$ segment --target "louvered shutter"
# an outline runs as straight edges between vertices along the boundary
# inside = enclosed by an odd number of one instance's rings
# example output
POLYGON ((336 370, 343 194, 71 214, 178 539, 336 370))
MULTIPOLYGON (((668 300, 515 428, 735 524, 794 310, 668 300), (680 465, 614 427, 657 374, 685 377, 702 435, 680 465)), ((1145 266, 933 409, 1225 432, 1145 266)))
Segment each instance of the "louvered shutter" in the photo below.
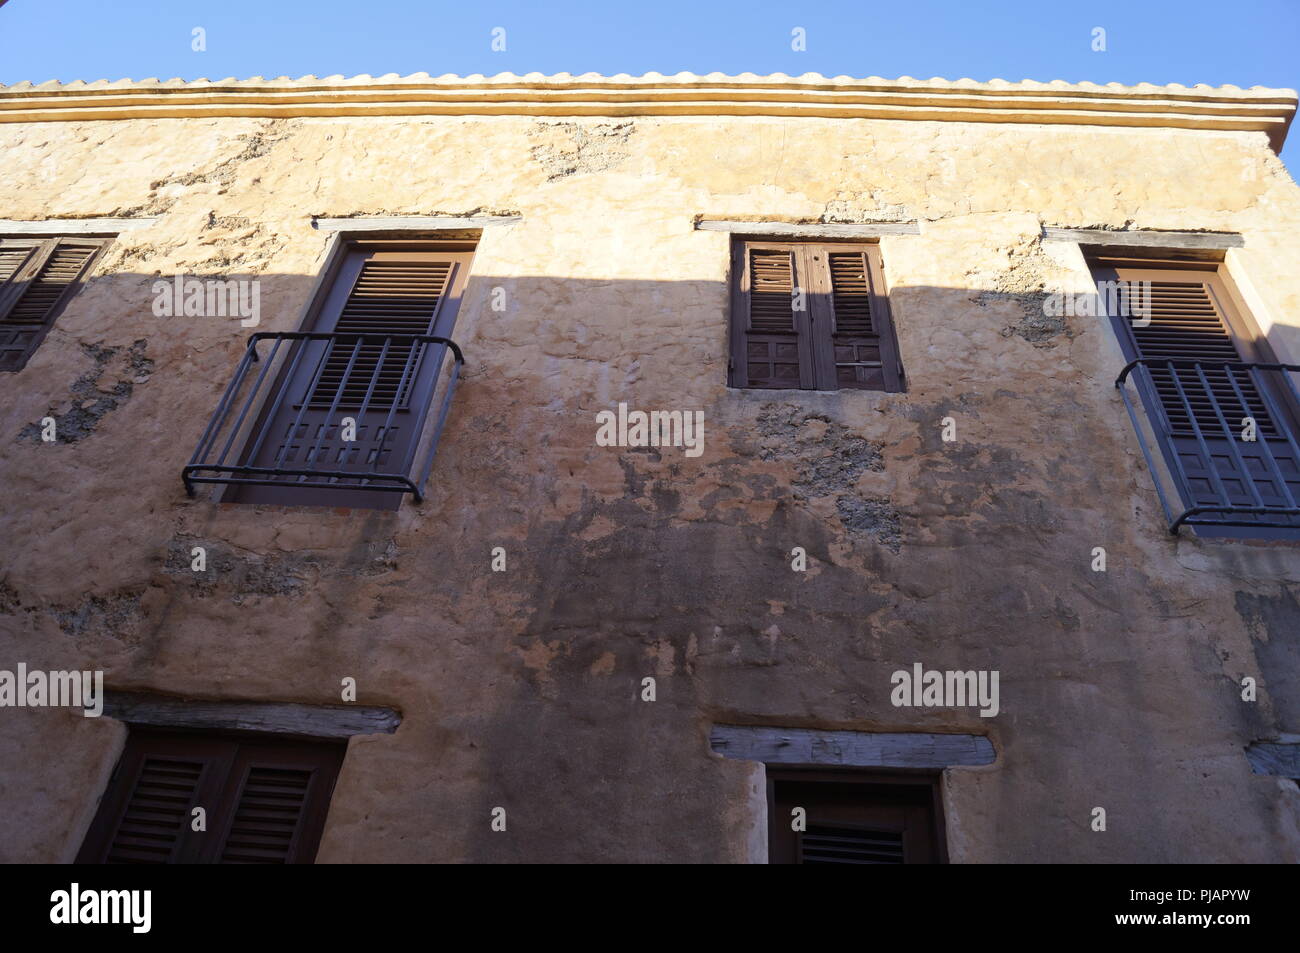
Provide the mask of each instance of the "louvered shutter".
POLYGON ((897 361, 894 340, 886 301, 881 289, 877 251, 874 247, 839 250, 831 244, 818 250, 826 262, 828 277, 830 331, 828 373, 830 380, 826 386, 838 388, 895 391, 901 390, 901 371, 897 361))
POLYGON ((14 276, 33 254, 37 247, 36 243, 4 239, 0 239, 0 283, 6 282, 14 276))
MULTIPOLYGON (((1156 365, 1150 365, 1146 400, 1165 453, 1176 456, 1187 476, 1187 485, 1178 487, 1186 505, 1285 506, 1287 502, 1280 483, 1285 481, 1295 498, 1300 498, 1300 462, 1287 435, 1296 429, 1282 393, 1270 390, 1269 378, 1243 369, 1156 365), (1256 421, 1257 440, 1241 440, 1244 418, 1256 421), (1279 481, 1273 463, 1282 474, 1279 481)), ((1240 318, 1231 316, 1233 305, 1219 276, 1209 271, 1120 267, 1097 270, 1098 277, 1117 282, 1116 319, 1129 358, 1241 362, 1262 360, 1244 335, 1240 318)), ((1276 524, 1277 517, 1259 518, 1276 524)), ((1284 523, 1300 525, 1293 517, 1284 523)))
POLYGON ((216 737, 133 730, 78 858, 78 862, 141 864, 190 863, 310 863, 314 858, 344 750, 342 745, 327 742, 250 740, 246 737, 216 737), (205 830, 193 830, 194 810, 201 807, 205 813, 205 830))
POLYGON ((224 833, 219 860, 224 863, 285 864, 311 862, 318 846, 330 797, 342 759, 342 747, 333 745, 271 746, 243 745, 232 774, 238 785, 228 827, 224 833))
POLYGON ((731 385, 736 387, 771 388, 902 390, 902 378, 876 246, 843 244, 737 242, 733 270, 731 385))
POLYGON ((738 243, 736 259, 733 265, 732 350, 732 386, 755 388, 810 388, 815 385, 808 305, 812 293, 804 278, 804 264, 798 245, 738 243), (803 292, 800 300, 795 297, 796 290, 803 292))
MULTIPOLYGON (((373 250, 358 247, 346 253, 317 315, 303 330, 337 333, 333 340, 298 344, 300 354, 289 361, 271 392, 282 396, 266 407, 242 458, 245 465, 271 469, 311 469, 345 472, 405 472, 420 440, 419 426, 436 390, 439 345, 406 341, 362 339, 354 335, 451 335, 472 256, 469 251, 373 250), (349 416, 356 422, 355 440, 344 441, 342 423, 349 416)), ((279 484, 235 488, 231 500, 299 505, 387 505, 373 493, 343 488, 314 489, 338 482, 337 478, 288 475, 266 478, 279 484)))
MULTIPOLYGON (((1120 281, 1123 312, 1140 315, 1143 304, 1149 309, 1150 323, 1143 327, 1141 319, 1130 323, 1137 357, 1233 362, 1245 360, 1238 350, 1208 281, 1189 271, 1187 280, 1120 281)), ((1255 382, 1241 370, 1203 368, 1204 384, 1194 367, 1161 368, 1157 365, 1151 370, 1158 396, 1176 436, 1193 436, 1192 415, 1203 433, 1219 435, 1223 428, 1214 404, 1231 424, 1238 426, 1242 417, 1254 417, 1262 432, 1275 436, 1276 430, 1255 382)))
POLYGON ((175 860, 192 817, 191 812, 197 801, 199 786, 208 763, 199 758, 160 758, 145 759, 122 818, 110 844, 106 859, 107 863, 164 863, 175 860))
MULTIPOLYGON (((341 333, 418 335, 432 334, 441 304, 453 274, 454 261, 437 259, 404 261, 372 260, 365 262, 333 330, 341 333)), ((329 407, 341 389, 340 407, 360 407, 370 393, 369 407, 386 410, 395 403, 407 404, 419 348, 410 344, 392 344, 386 350, 381 342, 363 343, 357 347, 342 339, 330 353, 324 370, 314 388, 311 401, 313 407, 329 407), (383 364, 376 376, 375 369, 382 356, 383 364)))
POLYGON ((203 806, 210 816, 219 802, 236 747, 228 741, 147 733, 132 732, 77 861, 85 863, 152 864, 195 862, 202 846, 192 832, 193 808, 203 806))
POLYGON ((923 778, 898 778, 884 783, 868 771, 857 774, 769 766, 769 859, 771 863, 839 865, 936 863, 943 860, 938 819, 935 813, 937 794, 934 784, 923 778), (792 819, 801 815, 806 829, 795 831, 792 819))
POLYGON ((0 370, 19 370, 25 364, 80 281, 87 274, 92 263, 104 244, 102 240, 57 239, 35 244, 26 241, 0 240, 0 278, 4 283, 0 288, 0 370))
POLYGON ((846 825, 813 825, 799 836, 799 864, 904 864, 903 832, 846 825))

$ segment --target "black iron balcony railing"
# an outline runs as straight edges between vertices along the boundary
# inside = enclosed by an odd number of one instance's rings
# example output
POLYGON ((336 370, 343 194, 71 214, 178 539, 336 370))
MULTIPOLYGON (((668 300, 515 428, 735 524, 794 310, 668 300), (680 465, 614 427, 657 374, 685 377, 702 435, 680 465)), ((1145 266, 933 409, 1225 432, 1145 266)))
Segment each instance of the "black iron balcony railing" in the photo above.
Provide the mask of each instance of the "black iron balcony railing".
POLYGON ((1300 448, 1297 442, 1296 413, 1300 400, 1292 374, 1300 371, 1300 365, 1144 357, 1126 364, 1116 380, 1173 535, 1184 525, 1200 527, 1214 535, 1239 535, 1292 536, 1300 529, 1300 448), (1140 401, 1132 401, 1129 389, 1135 390, 1140 401), (1232 533, 1209 528, 1236 528, 1232 533), (1146 411, 1139 415, 1138 402, 1146 411))
POLYGON ((182 476, 189 496, 194 496, 196 484, 223 484, 239 487, 251 501, 321 499, 320 491, 409 493, 420 502, 464 361, 462 351, 451 339, 433 335, 294 332, 252 333, 245 351, 182 476), (432 432, 423 440, 426 421, 433 403, 439 403, 432 432), (454 356, 449 373, 443 373, 448 351, 454 356), (417 452, 423 443, 425 450, 416 467, 417 452))

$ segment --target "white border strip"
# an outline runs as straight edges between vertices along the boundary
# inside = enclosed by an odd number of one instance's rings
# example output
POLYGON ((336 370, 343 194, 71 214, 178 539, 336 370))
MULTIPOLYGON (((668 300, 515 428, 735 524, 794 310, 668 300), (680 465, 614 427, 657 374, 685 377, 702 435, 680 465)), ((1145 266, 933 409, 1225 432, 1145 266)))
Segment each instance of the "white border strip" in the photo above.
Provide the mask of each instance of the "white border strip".
POLYGON ((158 221, 158 217, 143 217, 141 218, 95 218, 73 219, 50 219, 38 221, 27 221, 0 219, 0 234, 67 235, 112 234, 149 227, 158 221))
POLYGON ((338 218, 313 216, 313 227, 319 230, 354 232, 392 230, 404 230, 471 229, 489 226, 514 224, 522 220, 522 216, 475 216, 465 217, 443 216, 387 216, 338 218))
POLYGON ((212 730, 241 730, 329 738, 345 738, 361 734, 392 734, 403 720, 401 714, 392 708, 373 706, 329 706, 292 703, 243 702, 204 700, 189 701, 144 694, 108 691, 104 703, 104 716, 137 725, 212 730))
POLYGON ((871 238, 900 235, 921 235, 920 225, 917 221, 852 224, 802 224, 774 221, 743 221, 702 219, 695 222, 695 230, 762 235, 785 236, 801 238, 871 238))
POLYGON ((875 732, 844 730, 821 731, 806 729, 714 724, 710 733, 710 747, 713 752, 729 759, 759 761, 771 764, 818 765, 842 767, 875 767, 940 769, 952 766, 976 766, 994 764, 996 752, 989 738, 983 735, 910 732, 875 732))
POLYGON ((1221 233, 1143 230, 1076 229, 1049 227, 1044 226, 1043 231, 1044 240, 1068 242, 1091 245, 1137 246, 1154 248, 1189 249, 1224 249, 1244 246, 1244 238, 1238 233, 1221 233))

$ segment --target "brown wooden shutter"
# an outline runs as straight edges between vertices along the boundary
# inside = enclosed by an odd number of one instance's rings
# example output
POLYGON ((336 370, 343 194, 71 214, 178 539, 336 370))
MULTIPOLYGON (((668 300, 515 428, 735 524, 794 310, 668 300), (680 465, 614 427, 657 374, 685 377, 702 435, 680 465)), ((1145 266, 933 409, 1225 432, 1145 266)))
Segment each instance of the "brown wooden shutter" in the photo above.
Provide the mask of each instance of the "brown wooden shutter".
POLYGON ((93 262, 106 243, 104 239, 52 239, 40 242, 0 238, 0 370, 16 371, 22 368, 41 341, 65 304, 88 273, 93 262))
POLYGON ((331 743, 269 741, 133 730, 78 857, 78 862, 141 864, 182 863, 310 863, 315 856, 334 783, 343 757, 343 746, 331 743), (193 812, 197 806, 206 811, 206 831, 192 830, 193 812))
POLYGON ((841 244, 736 242, 733 264, 731 387, 774 388, 903 390, 903 382, 876 246, 841 244), (797 307, 796 288, 802 292, 802 309, 797 307))
POLYGON ((832 244, 819 249, 826 259, 829 281, 829 309, 830 331, 827 387, 890 391, 902 391, 902 379, 886 297, 883 292, 878 248, 874 246, 840 249, 832 244))
MULTIPOLYGON (((1124 269, 1119 273, 1122 300, 1130 312, 1144 300, 1150 310, 1150 324, 1142 328, 1130 322, 1136 357, 1187 359, 1229 362, 1251 360, 1240 353, 1220 305, 1221 289, 1215 288, 1213 276, 1194 272, 1167 272, 1124 269), (1142 292, 1145 282, 1150 294, 1142 292)), ((1151 370, 1159 397, 1177 436, 1194 436, 1190 417, 1194 415, 1203 432, 1217 434, 1222 428, 1211 399, 1211 395, 1234 426, 1245 416, 1254 417, 1262 434, 1276 435, 1275 427, 1255 383, 1238 370, 1230 381, 1227 369, 1203 369, 1208 388, 1202 384, 1195 368, 1155 368, 1151 370)))
MULTIPOLYGON (((301 330, 341 335, 331 341, 316 340, 295 345, 302 355, 292 359, 270 391, 283 397, 264 407, 240 463, 274 470, 306 468, 352 472, 403 471, 421 439, 418 426, 436 391, 440 345, 391 342, 350 340, 345 335, 426 335, 451 336, 473 253, 460 248, 430 250, 359 243, 345 252, 314 314, 309 316, 301 330), (344 441, 341 421, 351 416, 356 422, 355 440, 344 441)), ((238 502, 368 507, 396 507, 398 495, 328 487, 324 481, 309 482, 298 476, 284 476, 277 485, 237 486, 228 499, 238 502)))
POLYGON ((938 863, 944 858, 937 786, 927 778, 769 767, 769 859, 770 863, 852 865, 938 863), (803 809, 806 830, 794 830, 794 809, 803 809))
MULTIPOLYGON (((453 274, 453 261, 433 258, 424 260, 366 260, 333 330, 342 333, 432 334, 441 304, 453 274)), ((395 401, 403 406, 410 397, 411 379, 402 382, 413 346, 390 346, 385 353, 381 343, 363 344, 353 361, 350 347, 341 345, 332 352, 311 397, 312 407, 329 407, 341 386, 343 394, 340 406, 359 407, 375 378, 375 386, 368 406, 386 411, 395 401), (384 363, 376 379, 373 371, 382 353, 384 363)))
POLYGON ((196 758, 158 758, 146 758, 142 765, 125 811, 109 846, 106 861, 112 863, 163 863, 176 860, 198 796, 198 788, 207 767, 206 761, 196 758))
POLYGON ((245 745, 241 747, 232 776, 238 784, 230 812, 230 822, 222 840, 220 863, 256 863, 265 864, 310 863, 314 858, 323 828, 330 796, 343 756, 343 747, 335 745, 245 745))
POLYGON ((808 303, 812 292, 804 276, 806 268, 799 244, 739 243, 733 262, 732 353, 732 386, 754 388, 812 388, 815 383, 808 303), (795 290, 803 291, 803 310, 796 309, 795 290))
POLYGON ((33 242, 22 242, 9 239, 0 239, 0 283, 6 282, 15 275, 31 256, 38 246, 33 242))
MULTIPOLYGON (((1134 376, 1167 462, 1176 462, 1186 475, 1185 485, 1175 478, 1185 506, 1287 506, 1282 481, 1300 499, 1300 461, 1288 436, 1298 433, 1290 399, 1274 378, 1240 369, 1159 366, 1157 362, 1134 376), (1252 442, 1240 439, 1243 418, 1255 419, 1258 439, 1252 442)), ((1214 270, 1117 264, 1105 259, 1093 266, 1096 279, 1117 283, 1119 313, 1111 315, 1127 358, 1198 360, 1210 362, 1269 362, 1273 357, 1245 321, 1221 277, 1214 270)), ((1263 525, 1298 526, 1296 518, 1260 517, 1263 525)), ((1212 532, 1209 527, 1197 526, 1198 533, 1212 532)))
POLYGON ((201 845, 191 828, 193 808, 204 806, 210 817, 219 800, 236 748, 231 742, 208 738, 132 732, 78 857, 81 863, 150 864, 197 862, 201 845))
POLYGON ((842 822, 838 824, 810 824, 807 830, 798 835, 799 864, 901 864, 905 863, 902 831, 842 822))

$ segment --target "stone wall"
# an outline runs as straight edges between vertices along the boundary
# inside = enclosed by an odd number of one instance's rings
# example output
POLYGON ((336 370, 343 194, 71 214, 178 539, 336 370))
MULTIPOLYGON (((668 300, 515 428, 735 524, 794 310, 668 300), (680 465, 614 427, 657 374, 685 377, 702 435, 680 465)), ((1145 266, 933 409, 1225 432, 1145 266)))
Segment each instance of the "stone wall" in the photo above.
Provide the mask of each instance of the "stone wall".
MULTIPOLYGON (((999 755, 991 767, 949 769, 943 781, 950 855, 954 861, 1300 861, 1300 793, 1292 782, 1250 774, 1245 744, 1300 729, 1295 698, 1300 562, 1293 547, 1170 537, 1113 381, 1123 359, 1110 329, 1091 317, 1043 321, 1040 298, 1050 286, 1087 290, 1090 278, 1077 246, 1040 242, 1041 225, 1238 231, 1246 237, 1231 266, 1253 289, 1281 357, 1299 361, 1300 283, 1294 264, 1300 193, 1261 132, 752 117, 131 119, 0 125, 0 218, 159 216, 155 225, 122 233, 0 404, 0 539, 0 668, 104 669, 109 688, 197 697, 338 703, 341 678, 356 678, 361 703, 401 709, 397 734, 353 738, 331 806, 319 861, 761 860, 761 772, 708 751, 713 721, 807 727, 988 733, 999 755), (468 361, 425 501, 390 512, 223 506, 186 499, 179 474, 231 374, 247 333, 234 319, 154 317, 152 282, 176 274, 261 280, 262 330, 295 330, 327 246, 310 216, 471 214, 520 214, 518 224, 484 228, 455 334, 468 361), (837 222, 920 220, 923 234, 881 239, 908 393, 734 391, 727 384, 728 235, 693 229, 695 217, 837 222), (595 446, 595 414, 625 401, 634 407, 703 409, 707 435, 702 457, 595 446), (1001 713, 893 708, 889 675, 918 661, 931 668, 999 670, 1001 713), (76 438, 43 444, 29 428, 51 414, 76 438), (189 571, 191 546, 208 548, 207 572, 189 571), (508 808, 508 833, 488 829, 493 806, 508 808), (1242 677, 1259 679, 1259 701, 1241 701, 1242 677), (657 676, 657 702, 639 700, 644 676, 657 676), (808 572, 791 572, 792 547, 808 550, 808 572), (506 548, 508 571, 489 571, 494 546, 506 548), (1107 808, 1108 831, 1089 829, 1093 807, 1107 808), (1108 550, 1107 572, 1090 569, 1095 546, 1108 550), (941 440, 942 418, 955 419, 957 441, 941 440), (505 288, 506 312, 488 307, 496 287, 505 288)), ((0 860, 70 861, 126 736, 120 723, 58 709, 0 711, 0 860)))

